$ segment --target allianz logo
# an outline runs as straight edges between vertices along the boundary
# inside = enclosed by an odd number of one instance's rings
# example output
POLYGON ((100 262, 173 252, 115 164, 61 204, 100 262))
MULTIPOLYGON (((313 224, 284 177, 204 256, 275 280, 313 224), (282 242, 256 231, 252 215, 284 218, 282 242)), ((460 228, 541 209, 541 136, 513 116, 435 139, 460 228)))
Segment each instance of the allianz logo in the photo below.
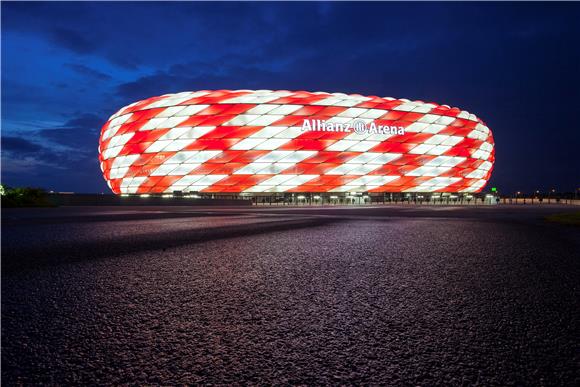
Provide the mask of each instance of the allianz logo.
POLYGON ((374 121, 369 123, 363 120, 354 120, 350 122, 343 123, 331 122, 324 120, 315 120, 317 119, 309 120, 307 119, 303 121, 302 127, 302 131, 342 132, 349 132, 359 134, 378 134, 401 135, 405 135, 405 127, 399 126, 377 125, 374 121))

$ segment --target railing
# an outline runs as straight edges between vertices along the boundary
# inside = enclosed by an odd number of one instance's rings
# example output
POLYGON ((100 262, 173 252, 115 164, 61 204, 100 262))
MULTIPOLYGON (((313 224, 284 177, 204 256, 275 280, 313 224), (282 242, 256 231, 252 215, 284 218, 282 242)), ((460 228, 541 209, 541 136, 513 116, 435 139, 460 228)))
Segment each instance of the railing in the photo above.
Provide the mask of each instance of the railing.
POLYGON ((542 205, 555 204, 576 205, 580 205, 580 199, 558 198, 547 198, 549 197, 541 198, 533 197, 523 198, 501 198, 501 204, 517 204, 522 205, 527 204, 542 205))

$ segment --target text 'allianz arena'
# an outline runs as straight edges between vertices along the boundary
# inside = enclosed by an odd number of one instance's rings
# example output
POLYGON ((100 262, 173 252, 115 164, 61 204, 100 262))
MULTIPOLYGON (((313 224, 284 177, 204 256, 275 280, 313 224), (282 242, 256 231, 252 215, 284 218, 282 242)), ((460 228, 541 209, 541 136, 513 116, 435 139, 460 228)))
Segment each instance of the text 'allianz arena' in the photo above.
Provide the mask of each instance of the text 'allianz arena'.
POLYGON ((103 174, 113 192, 125 194, 152 194, 197 192, 218 193, 312 193, 455 192, 474 193, 482 190, 490 176, 494 160, 494 141, 490 130, 480 119, 466 111, 444 105, 399 99, 322 92, 251 90, 206 90, 157 96, 131 104, 116 112, 103 127, 100 135, 99 156, 103 174))

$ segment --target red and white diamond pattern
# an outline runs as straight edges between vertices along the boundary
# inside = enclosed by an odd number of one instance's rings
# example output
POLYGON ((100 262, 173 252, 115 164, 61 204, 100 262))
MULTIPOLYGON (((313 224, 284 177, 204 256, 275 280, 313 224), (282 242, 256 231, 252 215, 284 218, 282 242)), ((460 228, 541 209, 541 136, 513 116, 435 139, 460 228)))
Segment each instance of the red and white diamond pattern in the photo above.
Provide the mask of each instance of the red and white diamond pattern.
POLYGON ((99 149, 101 168, 110 188, 116 193, 229 192, 480 192, 490 177, 494 160, 494 141, 490 130, 480 119, 466 111, 444 105, 399 99, 321 92, 253 90, 205 90, 164 95, 136 102, 121 109, 111 117, 101 130, 99 149), (355 119, 379 125, 404 127, 405 134, 357 134, 353 132, 302 131, 303 120, 323 120, 328 122, 345 123, 355 119))

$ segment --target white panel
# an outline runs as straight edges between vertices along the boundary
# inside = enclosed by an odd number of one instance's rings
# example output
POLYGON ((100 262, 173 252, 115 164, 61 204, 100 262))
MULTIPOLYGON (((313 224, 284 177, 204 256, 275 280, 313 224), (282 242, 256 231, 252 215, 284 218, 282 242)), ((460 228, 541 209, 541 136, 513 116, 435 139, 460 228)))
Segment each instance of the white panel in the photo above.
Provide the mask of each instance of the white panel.
POLYGON ((381 186, 399 178, 401 176, 364 176, 354 180, 345 185, 332 189, 331 192, 355 192, 366 191, 371 189, 380 187, 381 186))
POLYGON ((192 98, 190 94, 187 95, 182 97, 173 97, 161 99, 148 105, 141 110, 154 108, 165 107, 176 105, 177 105, 188 100, 192 98))
POLYGON ((449 136, 449 138, 442 142, 441 146, 442 145, 454 146, 455 145, 463 140, 463 138, 459 136, 449 136))
POLYGON ((437 124, 430 124, 427 128, 423 129, 422 132, 427 133, 433 133, 433 134, 437 133, 446 128, 446 126, 437 124))
POLYGON ((174 140, 157 140, 148 147, 145 151, 145 153, 155 153, 159 152, 171 143, 174 140))
POLYGON ((157 129, 168 128, 172 128, 178 125, 188 119, 187 117, 169 117, 164 121, 159 124, 158 123, 157 129))
POLYGON ((108 144, 108 148, 112 147, 125 145, 134 135, 134 131, 130 133, 126 133, 119 136, 116 136, 112 137, 108 144))
POLYGON ((367 185, 381 178, 383 176, 372 175, 370 176, 363 176, 354 180, 349 182, 347 185, 353 185, 358 186, 363 185, 367 185))
POLYGON ((214 157, 222 153, 221 151, 217 150, 213 150, 209 151, 199 151, 192 155, 187 159, 187 162, 196 162, 201 163, 205 162, 214 157))
POLYGON ((358 117, 363 118, 365 118, 376 119, 383 116, 388 113, 388 110, 374 109, 369 109, 365 112, 363 113, 358 117))
POLYGON ((294 186, 282 185, 279 185, 275 186, 256 186, 260 188, 260 192, 273 192, 271 193, 278 192, 284 192, 290 189, 296 187, 294 186))
POLYGON ((482 132, 486 135, 488 135, 490 131, 488 127, 480 123, 479 122, 476 126, 476 129, 482 132))
POLYGON ((329 190, 329 192, 347 192, 351 191, 355 192, 358 186, 348 185, 343 185, 329 190))
POLYGON ((341 117, 345 117, 354 118, 361 116, 361 115, 369 110, 370 109, 362 108, 349 108, 342 112, 337 115, 337 116, 341 117))
POLYGON ((466 158, 465 157, 443 156, 439 156, 435 158, 424 164, 424 165, 429 166, 440 166, 453 167, 457 165, 466 160, 466 158))
POLYGON ((172 106, 165 109, 165 110, 155 116, 158 117, 164 117, 166 118, 177 115, 177 113, 185 109, 187 107, 185 106, 172 106))
POLYGON ((231 147, 232 150, 248 150, 253 149, 259 144, 265 141, 265 139, 259 138, 247 138, 243 140, 242 140, 231 147))
POLYGON ((402 176, 379 176, 379 178, 378 179, 373 181, 372 184, 375 185, 381 186, 387 184, 392 181, 400 178, 402 176))
POLYGON ((184 162, 189 158, 198 153, 200 151, 184 151, 177 153, 170 158, 165 161, 164 164, 179 164, 184 162))
POLYGON ((277 174, 295 165, 295 163, 275 163, 273 164, 267 164, 266 168, 261 169, 256 173, 258 174, 277 174))
POLYGON ((344 99, 334 104, 334 106, 342 106, 347 107, 354 106, 361 103, 362 101, 358 99, 344 99))
POLYGON ((281 120, 285 116, 281 115, 275 115, 267 114, 269 115, 264 115, 260 116, 253 120, 247 125, 252 126, 266 126, 271 124, 274 122, 281 120))
POLYGON ((418 186, 407 189, 406 192, 432 192, 438 190, 444 189, 448 186, 462 179, 461 178, 447 177, 434 177, 418 186))
POLYGON ((260 183, 259 185, 263 185, 272 186, 278 185, 296 176, 297 175, 278 175, 270 178, 260 183))
POLYGON ((348 140, 342 139, 330 145, 326 150, 329 151, 343 151, 354 145, 360 141, 348 140))
POLYGON ((341 101, 341 99, 336 97, 327 97, 327 98, 314 102, 310 105, 330 106, 333 105, 341 101))
POLYGON ((292 177, 291 178, 283 182, 285 186, 290 186, 295 187, 303 184, 314 179, 319 177, 319 175, 288 175, 292 177))
POLYGON ((203 136, 208 133, 214 130, 216 126, 197 126, 192 128, 188 127, 185 127, 189 129, 184 134, 180 136, 180 138, 185 139, 196 139, 203 136))
POLYGON ((255 174, 262 169, 263 169, 267 166, 271 165, 271 163, 255 163, 255 162, 247 165, 233 172, 233 174, 247 174, 251 175, 255 174))
POLYGON ((426 154, 433 155, 440 155, 446 152, 450 149, 451 149, 451 146, 439 145, 438 145, 426 152, 426 154))
POLYGON ((489 143, 486 142, 482 144, 481 149, 485 151, 490 152, 493 150, 493 146, 489 143))
POLYGON ((428 124, 436 122, 441 116, 432 114, 426 114, 426 115, 418 119, 417 122, 422 123, 428 123, 428 124))
POLYGON ((417 113, 427 113, 431 111, 433 109, 434 105, 430 104, 421 104, 412 109, 412 112, 417 113))
POLYGON ((172 140, 164 149, 163 147, 163 151, 179 151, 186 147, 192 143, 192 139, 179 139, 177 140, 172 140))
POLYGON ((130 183, 126 188, 124 193, 136 193, 141 184, 148 178, 146 177, 134 177, 130 183))
POLYGON ((370 134, 366 139, 366 140, 373 141, 377 141, 382 142, 395 135, 396 134, 370 134))
POLYGON ((364 175, 380 167, 380 165, 369 164, 365 164, 363 165, 355 165, 355 168, 351 169, 348 173, 348 174, 355 175, 364 175))
POLYGON ((315 151, 294 151, 280 161, 285 162, 297 163, 302 161, 308 158, 313 156, 319 152, 315 151))
POLYGON ((410 154, 425 154, 430 150, 434 148, 434 146, 433 145, 425 144, 420 144, 418 145, 409 151, 410 154))
POLYGON ((253 162, 258 163, 270 163, 278 161, 294 153, 294 151, 272 151, 260 157, 253 162))
POLYGON ((300 127, 289 127, 283 131, 273 137, 278 138, 292 139, 297 137, 304 133, 301 129, 300 127))
POLYGON ((358 166, 362 166, 364 164, 350 164, 346 163, 340 165, 325 173, 327 175, 344 175, 349 174, 349 172, 358 166))
POLYGON ((256 185, 244 191, 245 192, 280 192, 279 190, 281 189, 280 186, 264 185, 256 185))
POLYGON ((492 165, 492 163, 488 161, 484 161, 478 168, 479 169, 481 169, 485 171, 489 171, 491 169, 492 165))
POLYGON ((473 178, 480 179, 484 177, 487 172, 481 169, 477 169, 466 175, 466 178, 473 178))
POLYGON ((385 164, 396 159, 400 158, 403 154, 391 153, 382 153, 376 158, 372 160, 369 164, 385 164))
POLYGON ((127 167, 116 168, 112 168, 110 171, 109 179, 114 179, 123 178, 128 171, 129 169, 128 165, 127 167))
POLYGON ((127 185, 130 187, 134 187, 138 188, 147 178, 146 176, 141 176, 139 177, 133 177, 131 182, 127 185))
POLYGON ((257 115, 261 115, 265 114, 278 107, 282 105, 270 104, 262 104, 254 107, 250 109, 245 113, 248 114, 257 115))
POLYGON ((476 129, 472 130, 467 136, 469 138, 480 140, 484 141, 487 137, 488 136, 481 131, 476 129))
POLYGON ((104 140, 105 140, 114 135, 115 135, 120 128, 122 126, 110 126, 109 124, 109 128, 103 133, 102 138, 104 140))
POLYGON ((444 116, 440 116, 435 123, 438 124, 444 125, 446 126, 450 124, 456 120, 456 117, 444 116))
POLYGON ((128 167, 132 165, 134 161, 138 159, 141 156, 137 154, 133 154, 135 155, 118 156, 113 162, 111 168, 117 168, 128 167))
POLYGON ((249 125, 250 122, 260 117, 259 115, 241 114, 234 117, 234 118, 227 122, 222 125, 224 126, 245 126, 249 125))
POLYGON ((432 136, 423 142, 426 144, 438 145, 440 144, 445 140, 449 138, 451 136, 443 135, 434 135, 432 136))
MULTIPOLYGON (((254 149, 259 150, 273 150, 278 148, 289 141, 288 139, 283 139, 273 138, 260 143, 254 147, 254 149)), ((263 139, 258 139, 261 140, 263 139)))
POLYGON ((156 129, 158 125, 162 124, 166 119, 167 118, 152 118, 142 126, 139 130, 143 130, 141 131, 147 130, 151 130, 156 129))
POLYGON ((177 127, 179 128, 174 128, 169 130, 167 133, 160 137, 159 138, 158 140, 171 140, 176 139, 193 129, 190 127, 177 127))
POLYGON ((421 166, 405 174, 405 176, 438 176, 446 172, 451 169, 451 167, 431 166, 421 166))
POLYGON ((353 119, 349 117, 341 117, 335 116, 326 120, 327 123, 340 124, 344 124, 352 121, 353 119))
POLYGON ((209 107, 209 105, 185 105, 187 106, 176 115, 178 116, 191 116, 209 107))
POLYGON ((352 132, 352 133, 343 138, 343 140, 347 140, 360 141, 365 140, 374 135, 366 132, 361 134, 354 132, 352 132))
POLYGON ((111 120, 109 124, 109 128, 116 126, 119 126, 123 124, 130 119, 133 114, 134 113, 130 113, 128 114, 122 115, 115 118, 111 120))
POLYGON ((409 103, 404 103, 393 108, 391 109, 393 110, 402 111, 406 111, 408 112, 412 110, 417 107, 417 104, 416 104, 412 102, 407 102, 409 103))
POLYGON ((270 110, 270 114, 284 115, 288 115, 304 107, 303 105, 281 105, 271 111, 270 110))
POLYGON ((168 164, 166 163, 161 165, 151 173, 151 176, 165 176, 171 174, 169 173, 179 165, 177 164, 168 164))
POLYGON ((360 141, 360 142, 348 148, 348 151, 354 151, 365 152, 374 147, 380 144, 380 142, 378 141, 360 141))
POLYGON ((254 91, 256 92, 249 93, 245 95, 232 98, 218 102, 221 104, 240 103, 244 104, 247 103, 265 103, 273 101, 282 97, 288 96, 292 94, 291 92, 283 91, 271 92, 273 91, 254 91))
POLYGON ((195 181, 194 186, 198 187, 203 186, 201 189, 205 188, 211 185, 212 185, 228 176, 229 175, 204 175, 206 176, 202 176, 199 180, 195 181))
POLYGON ((362 164, 367 163, 375 159, 381 155, 381 153, 371 152, 367 152, 369 153, 364 153, 353 158, 347 161, 346 163, 351 164, 362 164))
MULTIPOLYGON (((177 176, 186 175, 201 165, 202 164, 196 163, 187 163, 185 164, 178 164, 177 167, 167 174, 169 175, 173 175, 177 176)), ((170 164, 174 166, 176 165, 174 164, 170 164)))
POLYGON ((202 178, 207 175, 187 175, 180 179, 175 182, 172 186, 172 188, 175 186, 188 186, 194 183, 202 178))
POLYGON ((407 132, 422 132, 428 128, 429 124, 424 122, 415 122, 405 128, 407 132))
POLYGON ((103 157, 105 160, 110 158, 115 157, 119 154, 123 147, 124 146, 116 146, 118 147, 114 147, 106 149, 105 150, 103 153, 103 157))

